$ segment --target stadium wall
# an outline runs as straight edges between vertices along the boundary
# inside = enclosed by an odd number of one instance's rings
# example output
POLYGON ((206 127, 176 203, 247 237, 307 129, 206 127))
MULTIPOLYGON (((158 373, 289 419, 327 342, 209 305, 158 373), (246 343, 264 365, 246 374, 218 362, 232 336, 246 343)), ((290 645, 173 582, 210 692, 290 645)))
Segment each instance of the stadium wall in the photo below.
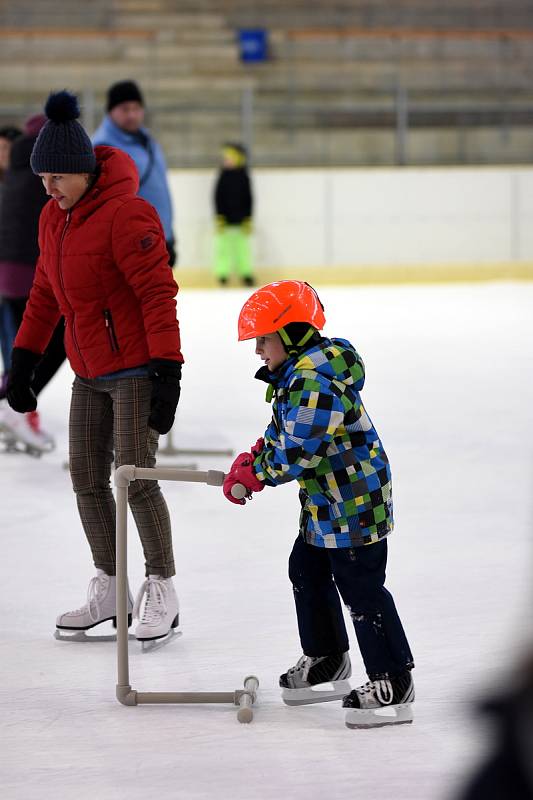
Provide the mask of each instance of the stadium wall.
MULTIPOLYGON (((252 176, 256 201, 254 246, 258 283, 290 277, 333 283, 433 281, 500 279, 533 279, 533 167, 515 167, 327 169, 255 169, 252 176)), ((213 237, 213 216, 211 200, 216 173, 212 170, 173 170, 171 176, 179 253, 178 280, 182 285, 199 286, 215 285, 211 272, 213 237)))

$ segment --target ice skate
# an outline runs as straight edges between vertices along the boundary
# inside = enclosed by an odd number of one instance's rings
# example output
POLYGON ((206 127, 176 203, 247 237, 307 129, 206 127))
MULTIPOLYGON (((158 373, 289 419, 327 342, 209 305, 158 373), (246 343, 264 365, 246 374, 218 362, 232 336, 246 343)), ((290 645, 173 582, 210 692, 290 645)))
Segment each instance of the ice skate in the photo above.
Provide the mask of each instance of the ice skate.
POLYGON ((26 418, 29 427, 37 438, 39 445, 43 452, 50 452, 54 450, 56 446, 55 439, 49 432, 42 428, 39 412, 35 410, 24 415, 26 418))
POLYGON ((371 681, 353 691, 343 699, 343 706, 346 710, 345 723, 348 728, 366 728, 405 723, 411 723, 413 719, 413 711, 412 706, 415 696, 414 686, 410 670, 406 671, 395 678, 389 678, 371 681))
POLYGON ((142 642, 142 652, 152 651, 161 647, 177 634, 176 629, 179 623, 179 605, 172 578, 165 579, 158 575, 149 575, 141 587, 136 600, 133 615, 139 622, 135 631, 135 637, 142 642))
POLYGON ((10 408, 6 401, 0 401, 0 441, 4 444, 6 452, 21 452, 39 458, 43 453, 50 452, 55 448, 55 442, 52 436, 41 429, 38 412, 34 411, 24 414, 19 413, 10 408))
POLYGON ((288 705, 298 705, 332 701, 341 699, 351 689, 348 679, 351 674, 351 665, 348 653, 342 653, 333 655, 320 657, 312 657, 304 655, 300 658, 296 665, 280 676, 279 683, 282 688, 282 699, 288 705))
MULTIPOLYGON (((103 570, 97 569, 97 575, 90 581, 87 593, 87 603, 78 609, 59 615, 56 621, 56 630, 54 637, 59 640, 80 642, 95 641, 116 641, 116 634, 105 634, 88 636, 85 632, 107 621, 111 621, 114 628, 116 628, 116 576, 108 576, 103 570)), ((128 626, 131 625, 133 602, 128 588, 128 626)))

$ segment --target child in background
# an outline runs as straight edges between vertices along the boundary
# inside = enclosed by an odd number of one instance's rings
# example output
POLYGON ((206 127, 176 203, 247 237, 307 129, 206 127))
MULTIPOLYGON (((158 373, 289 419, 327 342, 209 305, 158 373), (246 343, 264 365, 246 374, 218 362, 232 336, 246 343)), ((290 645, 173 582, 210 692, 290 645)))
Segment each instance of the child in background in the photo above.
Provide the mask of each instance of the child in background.
POLYGON ((323 338, 319 333, 325 324, 324 309, 315 291, 306 283, 288 280, 270 284, 254 292, 241 309, 238 325, 239 341, 256 337, 256 352, 265 363, 255 376, 268 384, 267 399, 273 399, 273 418, 265 433, 249 452, 238 455, 224 483, 224 494, 232 503, 246 503, 232 497, 233 485, 242 483, 249 494, 296 479, 299 483, 301 508, 299 530, 289 561, 289 576, 293 586, 300 639, 304 655, 279 679, 284 701, 290 705, 343 698, 347 727, 372 727, 411 721, 414 690, 411 674, 413 657, 392 597, 384 587, 388 537, 393 527, 391 476, 387 455, 359 396, 364 383, 363 361, 348 340, 323 338), (351 674, 348 638, 342 614, 339 593, 350 613, 369 682, 351 692, 347 680, 351 674), (321 691, 314 688, 324 683, 333 683, 333 691, 321 691))
POLYGON ((244 285, 253 286, 253 274, 251 248, 253 201, 249 175, 246 164, 247 156, 245 148, 239 144, 228 143, 223 146, 222 155, 223 163, 216 182, 214 197, 216 220, 215 251, 215 275, 221 285, 226 285, 232 272, 235 268, 244 285))

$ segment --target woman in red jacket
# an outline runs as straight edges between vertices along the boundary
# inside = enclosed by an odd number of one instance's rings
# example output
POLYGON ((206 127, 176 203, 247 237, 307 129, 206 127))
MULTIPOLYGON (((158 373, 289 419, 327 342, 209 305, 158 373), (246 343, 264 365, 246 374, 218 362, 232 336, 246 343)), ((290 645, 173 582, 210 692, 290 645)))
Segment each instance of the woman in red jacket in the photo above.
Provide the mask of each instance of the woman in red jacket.
MULTIPOLYGON (((115 505, 110 483, 111 463, 154 467, 159 434, 170 431, 179 399, 182 356, 175 298, 177 287, 170 271, 162 226, 153 207, 137 196, 138 178, 135 164, 126 154, 114 148, 94 147, 80 123, 77 99, 66 91, 50 95, 44 111, 49 119, 40 132, 31 155, 32 170, 40 176, 50 199, 42 211, 39 227, 40 254, 34 282, 14 347, 7 391, 8 402, 18 412, 28 412, 37 406, 32 387, 33 373, 61 315, 65 318, 65 350, 75 375, 72 392, 69 427, 70 472, 81 521, 90 546, 97 574, 90 582, 86 605, 57 617, 57 627, 66 630, 85 630, 115 617, 115 505)), ((175 574, 169 513, 157 482, 135 481, 130 488, 129 501, 144 550, 147 576, 134 606, 139 622, 134 635, 141 641, 165 637, 178 622, 178 601, 171 578, 175 574)))

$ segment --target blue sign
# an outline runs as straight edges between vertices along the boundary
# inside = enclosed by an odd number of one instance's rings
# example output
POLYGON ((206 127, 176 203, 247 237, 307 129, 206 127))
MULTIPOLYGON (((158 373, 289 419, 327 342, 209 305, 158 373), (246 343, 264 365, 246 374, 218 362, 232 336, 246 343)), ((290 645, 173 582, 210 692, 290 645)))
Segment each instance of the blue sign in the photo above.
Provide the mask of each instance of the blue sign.
POLYGON ((241 61, 246 62, 262 62, 267 60, 268 52, 268 46, 267 31, 264 29, 241 29, 238 34, 239 38, 240 56, 241 61))

